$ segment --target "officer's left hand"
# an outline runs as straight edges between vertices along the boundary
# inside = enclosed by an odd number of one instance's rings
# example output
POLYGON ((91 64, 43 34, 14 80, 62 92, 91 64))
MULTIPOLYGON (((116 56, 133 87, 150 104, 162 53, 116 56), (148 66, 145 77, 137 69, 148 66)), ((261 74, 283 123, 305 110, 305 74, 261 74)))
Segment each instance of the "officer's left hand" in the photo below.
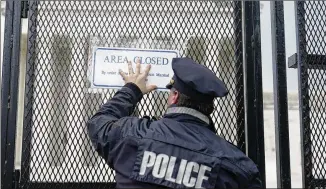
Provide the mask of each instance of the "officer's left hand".
POLYGON ((126 84, 130 82, 136 84, 142 92, 144 94, 148 93, 156 89, 158 87, 154 85, 147 85, 146 82, 147 77, 151 67, 151 65, 148 65, 143 73, 140 73, 141 64, 139 58, 136 63, 136 72, 133 71, 132 65, 130 61, 128 63, 129 75, 127 75, 121 70, 119 70, 119 73, 123 78, 126 84))

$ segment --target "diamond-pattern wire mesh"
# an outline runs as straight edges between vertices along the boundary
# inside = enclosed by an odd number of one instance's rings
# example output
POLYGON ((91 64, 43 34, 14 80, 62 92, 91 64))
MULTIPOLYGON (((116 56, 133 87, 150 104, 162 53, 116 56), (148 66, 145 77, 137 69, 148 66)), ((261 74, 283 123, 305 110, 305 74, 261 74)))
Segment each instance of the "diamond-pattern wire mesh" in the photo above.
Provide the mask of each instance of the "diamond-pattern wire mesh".
POLYGON ((305 163, 306 176, 308 176, 307 185, 312 185, 313 179, 326 179, 326 126, 325 128, 326 120, 326 115, 325 111, 326 105, 325 97, 326 93, 326 35, 326 1, 305 1, 304 6, 305 12, 304 17, 305 23, 304 27, 306 32, 305 37, 306 46, 305 47, 306 55, 303 60, 303 72, 307 71, 308 76, 307 81, 309 100, 304 102, 303 106, 309 107, 309 114, 303 114, 303 120, 310 120, 309 125, 310 126, 304 125, 304 128, 306 140, 304 140, 304 151, 306 159, 311 159, 311 163, 309 162, 305 163))
MULTIPOLYGON (((190 57, 214 71, 226 84, 229 90, 229 97, 215 101, 216 108, 211 117, 216 124, 217 133, 243 149, 244 141, 239 141, 244 135, 244 127, 237 127, 244 124, 243 75, 242 53, 241 8, 239 2, 225 1, 77 1, 42 1, 31 4, 30 8, 29 25, 29 37, 25 108, 24 136, 22 162, 22 186, 26 188, 30 188, 29 182, 55 183, 70 182, 114 182, 114 173, 96 153, 93 149, 88 138, 85 125, 86 121, 94 114, 99 107, 113 96, 116 90, 112 89, 90 89, 88 79, 89 63, 92 58, 90 53, 93 45, 112 47, 119 47, 157 49, 175 49, 180 51, 181 56, 190 57)), ((136 117, 146 115, 160 117, 166 109, 167 92, 153 92, 142 99, 135 112, 136 117)))

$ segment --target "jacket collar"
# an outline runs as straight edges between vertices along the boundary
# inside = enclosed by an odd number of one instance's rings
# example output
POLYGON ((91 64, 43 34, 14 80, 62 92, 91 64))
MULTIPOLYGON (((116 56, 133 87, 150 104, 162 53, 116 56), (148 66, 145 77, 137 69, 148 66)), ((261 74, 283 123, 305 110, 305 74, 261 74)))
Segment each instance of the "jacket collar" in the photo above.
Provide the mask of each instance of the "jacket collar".
POLYGON ((175 107, 169 107, 166 112, 165 115, 174 114, 186 114, 197 118, 209 125, 210 124, 210 120, 209 117, 194 109, 189 108, 185 107, 177 107, 173 106, 175 107))

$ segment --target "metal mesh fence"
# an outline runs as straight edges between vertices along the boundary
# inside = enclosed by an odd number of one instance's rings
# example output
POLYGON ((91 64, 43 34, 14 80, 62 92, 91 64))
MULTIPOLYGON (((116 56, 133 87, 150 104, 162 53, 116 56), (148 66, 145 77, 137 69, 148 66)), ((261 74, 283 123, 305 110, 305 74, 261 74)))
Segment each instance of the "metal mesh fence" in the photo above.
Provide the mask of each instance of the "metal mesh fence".
MULTIPOLYGON (((244 117, 243 68, 242 57, 241 2, 225 1, 77 1, 39 1, 30 3, 28 50, 28 57, 26 79, 23 151, 22 155, 21 186, 25 188, 33 188, 32 183, 93 183, 114 182, 114 173, 96 153, 92 148, 85 129, 85 123, 96 111, 101 105, 113 96, 116 90, 112 89, 89 89, 88 74, 88 66, 91 55, 92 46, 97 45, 112 47, 118 47, 179 50, 182 57, 190 57, 214 71, 226 84, 230 92, 228 97, 215 101, 216 108, 212 116, 216 126, 217 133, 241 148, 245 148, 244 117)), ((138 106, 135 115, 140 116, 146 115, 160 117, 166 109, 167 92, 155 92, 145 96, 138 106)))
POLYGON ((298 15, 301 19, 298 27, 301 32, 299 38, 301 44, 300 47, 302 50, 302 65, 300 73, 301 75, 302 107, 303 141, 303 145, 305 177, 305 187, 315 187, 326 186, 326 130, 325 126, 326 120, 326 116, 325 112, 326 104, 325 98, 326 92, 326 39, 325 35, 326 31, 326 1, 307 1, 305 2, 300 2, 298 8, 298 15))

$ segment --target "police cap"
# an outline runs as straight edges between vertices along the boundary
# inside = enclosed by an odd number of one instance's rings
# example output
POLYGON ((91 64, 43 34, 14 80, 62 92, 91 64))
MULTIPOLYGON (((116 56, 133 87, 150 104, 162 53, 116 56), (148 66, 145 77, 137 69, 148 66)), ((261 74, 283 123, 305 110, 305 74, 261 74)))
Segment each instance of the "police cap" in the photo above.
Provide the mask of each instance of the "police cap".
POLYGON ((211 102, 215 97, 223 97, 227 95, 228 91, 225 85, 213 72, 203 65, 199 64, 188 58, 174 58, 172 61, 172 68, 174 72, 174 75, 171 80, 169 84, 165 87, 169 89, 173 88, 195 100, 211 102))

